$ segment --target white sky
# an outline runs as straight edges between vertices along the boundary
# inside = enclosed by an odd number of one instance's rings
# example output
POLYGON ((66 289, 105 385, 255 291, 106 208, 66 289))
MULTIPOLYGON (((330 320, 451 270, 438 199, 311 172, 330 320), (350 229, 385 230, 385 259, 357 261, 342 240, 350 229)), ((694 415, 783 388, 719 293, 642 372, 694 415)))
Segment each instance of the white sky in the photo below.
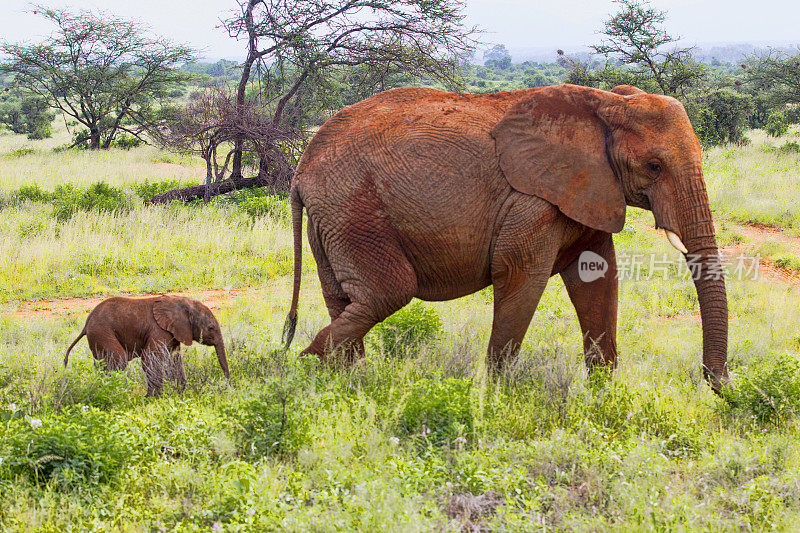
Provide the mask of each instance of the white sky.
MULTIPOLYGON (((611 0, 467 0, 468 24, 481 26, 486 32, 483 41, 505 44, 511 48, 550 47, 567 48, 596 43, 599 39, 596 33, 609 12, 616 10, 611 0)), ((653 0, 653 5, 668 12, 667 28, 672 34, 682 36, 688 44, 716 42, 762 42, 800 43, 800 0, 653 0)), ((218 26, 221 18, 232 12, 236 5, 233 0, 39 0, 45 5, 103 9, 125 18, 137 19, 157 33, 191 45, 207 57, 240 59, 244 45, 228 37, 218 26)), ((34 16, 25 12, 31 6, 27 0, 0 0, 0 41, 34 40, 48 32, 48 26, 34 16)))

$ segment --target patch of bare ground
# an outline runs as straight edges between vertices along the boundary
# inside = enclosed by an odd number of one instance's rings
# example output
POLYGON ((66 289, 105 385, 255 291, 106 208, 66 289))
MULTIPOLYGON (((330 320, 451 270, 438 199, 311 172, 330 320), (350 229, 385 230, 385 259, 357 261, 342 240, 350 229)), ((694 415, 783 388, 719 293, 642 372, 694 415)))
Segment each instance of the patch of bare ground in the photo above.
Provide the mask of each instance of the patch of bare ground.
MULTIPOLYGON (((15 302, 7 305, 16 305, 16 309, 10 309, 2 312, 3 316, 19 319, 50 318, 73 314, 79 314, 88 312, 105 299, 114 295, 92 297, 83 297, 15 302)), ((245 287, 227 290, 208 290, 165 293, 174 296, 184 296, 197 299, 213 310, 230 308, 238 298, 256 296, 267 290, 266 288, 245 287)), ((159 294, 120 294, 120 296, 141 298, 155 296, 159 294)))
MULTIPOLYGON (((747 239, 746 243, 725 247, 720 250, 723 256, 730 259, 740 255, 752 254, 752 250, 757 248, 766 242, 776 242, 786 246, 796 255, 800 255, 800 237, 788 234, 780 228, 762 225, 740 225, 736 224, 729 228, 747 239)), ((800 272, 778 265, 772 258, 761 256, 760 261, 759 273, 761 278, 769 282, 800 287, 800 272)))
POLYGON ((173 173, 179 173, 183 175, 188 177, 197 175, 197 169, 184 166, 176 163, 162 162, 158 162, 154 164, 161 170, 169 171, 173 173))

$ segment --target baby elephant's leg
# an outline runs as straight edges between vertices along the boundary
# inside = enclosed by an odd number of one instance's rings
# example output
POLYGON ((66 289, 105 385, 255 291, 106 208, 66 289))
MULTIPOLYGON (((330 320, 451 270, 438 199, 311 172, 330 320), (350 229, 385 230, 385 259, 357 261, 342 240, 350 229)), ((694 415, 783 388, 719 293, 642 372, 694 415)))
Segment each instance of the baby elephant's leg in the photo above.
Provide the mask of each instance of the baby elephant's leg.
POLYGON ((186 385, 186 377, 180 344, 170 352, 171 360, 170 362, 172 377, 175 381, 176 385, 179 390, 184 390, 186 385))
POLYGON ((165 342, 151 339, 147 344, 144 349, 141 357, 142 365, 147 381, 147 396, 159 396, 163 387, 164 371, 164 367, 170 359, 170 355, 169 350, 165 342))
POLYGON ((127 366, 128 359, 126 350, 120 343, 114 334, 110 332, 90 332, 86 334, 89 346, 96 360, 103 362, 105 371, 120 370, 124 370, 127 366))

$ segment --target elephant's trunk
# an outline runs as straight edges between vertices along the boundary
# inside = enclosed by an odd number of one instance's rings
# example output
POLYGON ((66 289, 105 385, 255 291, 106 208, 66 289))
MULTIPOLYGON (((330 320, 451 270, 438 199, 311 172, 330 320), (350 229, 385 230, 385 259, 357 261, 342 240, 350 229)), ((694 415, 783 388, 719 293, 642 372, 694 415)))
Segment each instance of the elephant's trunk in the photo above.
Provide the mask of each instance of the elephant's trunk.
POLYGON ((685 256, 696 287, 700 309, 703 333, 703 374, 715 392, 719 393, 724 386, 729 385, 727 362, 728 324, 728 308, 724 275, 715 235, 712 216, 701 170, 697 168, 692 173, 694 178, 689 180, 689 190, 679 192, 680 199, 676 204, 679 210, 677 217, 683 243, 688 252, 685 256))
POLYGON ((215 346, 215 350, 218 358, 219 363, 227 379, 230 379, 230 375, 227 361, 225 347, 224 343, 221 339, 215 346))

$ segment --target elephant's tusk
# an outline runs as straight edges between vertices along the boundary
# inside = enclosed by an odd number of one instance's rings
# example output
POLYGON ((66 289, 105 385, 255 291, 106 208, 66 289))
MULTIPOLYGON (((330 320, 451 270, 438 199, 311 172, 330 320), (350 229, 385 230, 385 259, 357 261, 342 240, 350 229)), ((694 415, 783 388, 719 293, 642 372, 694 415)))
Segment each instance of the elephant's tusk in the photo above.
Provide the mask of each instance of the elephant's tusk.
POLYGON ((678 235, 671 231, 665 230, 666 236, 671 245, 679 251, 684 254, 688 254, 688 251, 678 235))

